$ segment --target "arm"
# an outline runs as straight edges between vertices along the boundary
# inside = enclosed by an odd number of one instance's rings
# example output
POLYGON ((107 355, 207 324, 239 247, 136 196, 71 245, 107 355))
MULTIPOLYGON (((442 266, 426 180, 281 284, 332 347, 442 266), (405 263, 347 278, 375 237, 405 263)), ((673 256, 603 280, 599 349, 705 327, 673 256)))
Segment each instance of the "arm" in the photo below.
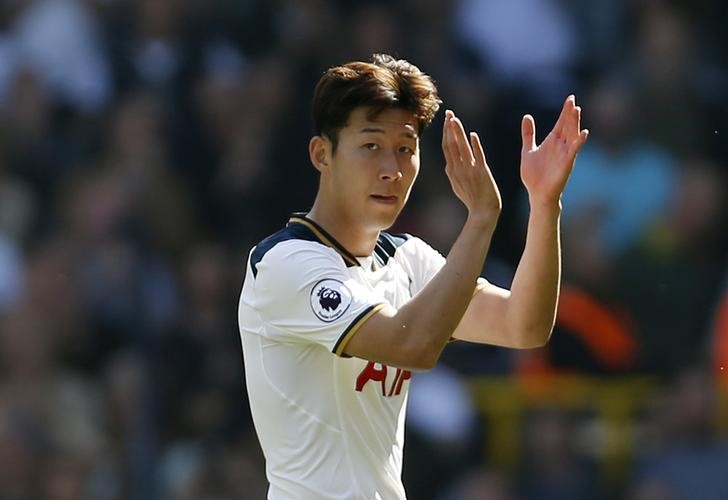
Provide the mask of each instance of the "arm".
POLYGON ((468 208, 468 217, 460 234, 448 255, 446 264, 415 297, 399 309, 388 307, 375 314, 364 323, 343 349, 346 354, 403 368, 428 369, 435 364, 444 346, 453 334, 472 298, 477 277, 481 271, 501 207, 500 194, 488 168, 478 136, 472 132, 469 142, 460 120, 447 111, 443 131, 443 149, 446 161, 446 172, 454 192, 468 208))
POLYGON ((587 139, 588 131, 580 129, 580 109, 571 95, 566 101, 556 125, 540 146, 535 146, 535 126, 530 116, 524 117, 522 127, 523 148, 521 158, 521 177, 529 194, 530 212, 525 249, 516 271, 510 291, 488 285, 477 293, 453 336, 459 339, 474 342, 521 348, 537 347, 546 344, 554 326, 560 285, 561 264, 560 249, 560 231, 561 195, 574 165, 576 154, 587 139))

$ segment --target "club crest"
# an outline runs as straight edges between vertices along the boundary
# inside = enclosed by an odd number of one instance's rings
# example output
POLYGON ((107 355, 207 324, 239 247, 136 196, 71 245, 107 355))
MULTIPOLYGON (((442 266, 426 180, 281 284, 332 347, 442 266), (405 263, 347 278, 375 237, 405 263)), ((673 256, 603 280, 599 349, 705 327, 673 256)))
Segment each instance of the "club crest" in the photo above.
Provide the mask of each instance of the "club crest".
POLYGON ((312 289, 310 299, 311 307, 315 315, 321 320, 325 322, 331 322, 337 319, 343 315, 351 304, 352 299, 351 294, 347 287, 340 281, 333 279, 325 279, 318 282, 312 289))

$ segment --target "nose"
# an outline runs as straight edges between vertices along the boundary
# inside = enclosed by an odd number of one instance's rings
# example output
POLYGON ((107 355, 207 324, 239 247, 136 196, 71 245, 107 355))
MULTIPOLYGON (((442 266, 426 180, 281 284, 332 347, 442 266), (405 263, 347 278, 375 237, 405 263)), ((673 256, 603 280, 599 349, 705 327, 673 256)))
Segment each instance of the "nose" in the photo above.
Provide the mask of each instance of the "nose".
POLYGON ((398 163, 395 155, 390 155, 381 163, 379 171, 379 176, 380 180, 387 181, 393 181, 398 180, 402 178, 402 172, 398 163))

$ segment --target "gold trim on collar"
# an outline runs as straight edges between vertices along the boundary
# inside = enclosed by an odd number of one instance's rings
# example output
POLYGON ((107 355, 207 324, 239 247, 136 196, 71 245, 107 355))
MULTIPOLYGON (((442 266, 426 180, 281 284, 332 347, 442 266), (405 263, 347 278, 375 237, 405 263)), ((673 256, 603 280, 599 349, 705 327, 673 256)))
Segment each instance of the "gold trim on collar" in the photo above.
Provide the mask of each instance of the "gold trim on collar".
POLYGON ((360 266, 359 262, 353 257, 342 251, 340 247, 341 245, 336 242, 319 229, 314 223, 302 217, 294 216, 289 219, 289 223, 296 223, 301 224, 308 228, 322 243, 334 249, 349 263, 355 266, 360 266))

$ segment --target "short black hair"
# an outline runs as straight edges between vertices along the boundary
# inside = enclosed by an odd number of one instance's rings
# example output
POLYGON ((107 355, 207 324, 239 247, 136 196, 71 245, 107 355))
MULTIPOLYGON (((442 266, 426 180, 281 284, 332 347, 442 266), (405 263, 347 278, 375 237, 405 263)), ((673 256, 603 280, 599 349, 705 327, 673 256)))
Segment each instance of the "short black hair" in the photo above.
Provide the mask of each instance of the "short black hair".
POLYGON ((412 112, 417 118, 419 135, 431 123, 441 104, 436 85, 431 77, 406 60, 398 59, 386 54, 373 54, 371 62, 354 61, 328 69, 321 78, 315 88, 312 104, 312 110, 315 133, 330 138, 335 151, 338 141, 338 134, 341 128, 345 127, 353 110, 363 106, 369 108, 369 117, 373 118, 385 109, 398 108, 412 112))

